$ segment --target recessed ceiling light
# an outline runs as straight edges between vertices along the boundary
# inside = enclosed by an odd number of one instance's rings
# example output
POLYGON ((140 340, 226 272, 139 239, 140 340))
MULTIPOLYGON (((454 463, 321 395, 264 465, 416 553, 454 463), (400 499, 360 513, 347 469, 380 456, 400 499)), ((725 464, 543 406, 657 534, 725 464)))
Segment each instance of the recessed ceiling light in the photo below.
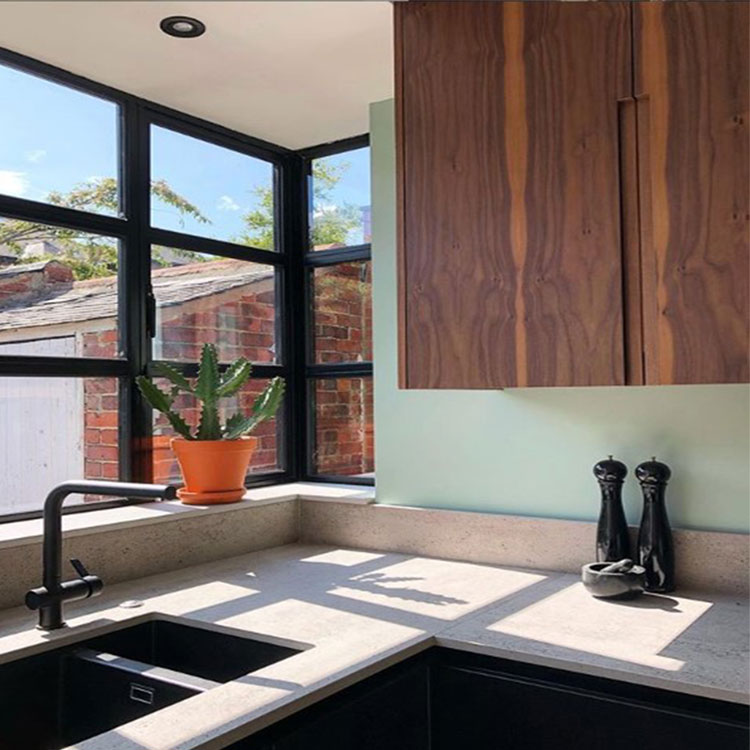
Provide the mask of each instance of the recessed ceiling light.
POLYGON ((205 25, 200 21, 194 18, 185 16, 171 16, 163 19, 160 23, 160 27, 163 32, 174 37, 185 38, 196 37, 202 35, 206 29, 205 25))

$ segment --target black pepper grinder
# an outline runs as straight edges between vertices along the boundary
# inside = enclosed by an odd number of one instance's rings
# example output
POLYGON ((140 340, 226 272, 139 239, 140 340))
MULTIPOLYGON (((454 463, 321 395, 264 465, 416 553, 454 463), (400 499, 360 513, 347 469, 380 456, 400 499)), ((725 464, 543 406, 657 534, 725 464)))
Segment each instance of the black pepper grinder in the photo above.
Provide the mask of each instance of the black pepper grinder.
POLYGON ((624 463, 616 460, 610 455, 606 460, 599 461, 593 468, 593 472, 598 482, 601 493, 601 508, 597 528, 596 549, 598 562, 618 561, 630 557, 630 542, 628 528, 623 509, 621 493, 624 480, 627 474, 627 468, 624 463))
POLYGON ((665 499, 665 489, 672 472, 667 465, 653 459, 641 464, 636 468, 635 474, 641 486, 644 504, 638 539, 638 553, 639 563, 645 568, 646 586, 647 591, 663 593, 674 591, 674 552, 672 534, 666 510, 665 499))

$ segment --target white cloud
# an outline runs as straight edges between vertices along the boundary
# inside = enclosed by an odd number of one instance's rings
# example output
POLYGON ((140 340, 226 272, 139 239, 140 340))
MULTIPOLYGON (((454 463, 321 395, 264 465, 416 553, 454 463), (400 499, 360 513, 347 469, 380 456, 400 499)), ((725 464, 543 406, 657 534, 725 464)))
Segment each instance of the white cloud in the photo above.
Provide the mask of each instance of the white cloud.
POLYGON ((217 209, 224 211, 236 211, 240 210, 240 206, 228 195, 222 195, 217 204, 217 209))
POLYGON ((326 204, 317 206, 313 213, 314 218, 318 218, 326 216, 328 214, 332 215, 337 213, 339 209, 338 205, 332 204, 326 204))
POLYGON ((42 149, 36 149, 26 153, 26 161, 33 163, 39 163, 45 158, 47 154, 46 150, 42 149))
POLYGON ((16 196, 23 196, 26 192, 28 188, 28 181, 26 173, 7 170, 0 170, 0 193, 16 196))

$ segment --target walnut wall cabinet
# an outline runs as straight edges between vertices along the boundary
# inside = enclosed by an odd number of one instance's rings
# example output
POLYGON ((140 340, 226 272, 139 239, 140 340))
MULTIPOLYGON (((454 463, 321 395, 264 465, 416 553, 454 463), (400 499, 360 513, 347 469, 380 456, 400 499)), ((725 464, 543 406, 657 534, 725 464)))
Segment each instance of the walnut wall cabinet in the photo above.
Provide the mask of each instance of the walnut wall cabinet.
POLYGON ((748 159, 748 4, 741 2, 458 2, 395 3, 399 220, 400 385, 410 388, 470 388, 748 382, 748 159))

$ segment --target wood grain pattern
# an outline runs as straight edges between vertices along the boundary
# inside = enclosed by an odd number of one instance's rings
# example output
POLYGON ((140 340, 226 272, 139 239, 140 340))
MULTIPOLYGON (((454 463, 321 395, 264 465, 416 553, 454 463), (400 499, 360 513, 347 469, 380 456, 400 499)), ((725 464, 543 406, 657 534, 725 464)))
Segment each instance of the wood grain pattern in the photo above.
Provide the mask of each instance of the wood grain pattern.
POLYGON ((405 329, 405 384, 412 388, 488 388, 518 386, 619 384, 625 381, 618 155, 618 100, 630 93, 630 17, 627 3, 556 3, 411 2, 397 5, 403 78, 400 91, 403 194, 400 208, 403 236, 402 303, 405 329))
MULTIPOLYGON (((405 169, 404 156, 405 140, 403 136, 404 127, 403 104, 403 36, 402 25, 403 17, 399 10, 398 2, 394 6, 394 66, 396 155, 396 205, 401 208, 404 204, 404 175, 405 169)), ((397 295, 399 301, 397 315, 397 350, 398 354, 397 367, 398 388, 406 388, 408 384, 407 359, 407 326, 406 305, 401 302, 405 299, 406 266, 405 255, 405 223, 400 212, 396 227, 397 257, 397 295)))
POLYGON ((526 208, 529 246, 521 277, 526 301, 529 385, 607 385, 625 383, 620 218, 618 100, 630 94, 630 17, 627 3, 524 3, 524 55, 526 86, 526 120, 529 133, 526 208))
POLYGON ((642 385, 645 381, 643 347, 642 294, 641 279, 640 230, 637 131, 637 104, 634 98, 628 97, 619 101, 620 175, 623 289, 626 383, 630 385, 642 385))
POLYGON ((747 382, 750 376, 748 361, 748 269, 750 217, 748 101, 750 60, 748 56, 749 8, 745 2, 683 2, 675 3, 635 3, 634 14, 640 169, 642 271, 645 361, 647 383, 714 383, 747 382))
POLYGON ((515 346, 502 343, 515 341, 513 315, 516 277, 510 245, 509 195, 502 124, 504 117, 503 81, 502 8, 501 4, 448 2, 398 4, 402 19, 404 179, 403 211, 405 258, 404 300, 407 320, 407 385, 412 388, 439 387, 476 388, 516 382, 515 346))
MULTIPOLYGON (((503 82, 505 92, 512 91, 514 96, 505 97, 507 108, 504 123, 504 140, 508 185, 510 193, 509 221, 510 227, 510 248, 516 273, 525 268, 528 251, 528 233, 526 207, 529 137, 526 114, 526 79, 524 65, 524 9, 520 3, 515 3, 504 8, 503 41, 506 57, 503 82)), ((528 351, 526 331, 525 286, 516 279, 514 304, 516 372, 516 386, 528 386, 528 351)))

